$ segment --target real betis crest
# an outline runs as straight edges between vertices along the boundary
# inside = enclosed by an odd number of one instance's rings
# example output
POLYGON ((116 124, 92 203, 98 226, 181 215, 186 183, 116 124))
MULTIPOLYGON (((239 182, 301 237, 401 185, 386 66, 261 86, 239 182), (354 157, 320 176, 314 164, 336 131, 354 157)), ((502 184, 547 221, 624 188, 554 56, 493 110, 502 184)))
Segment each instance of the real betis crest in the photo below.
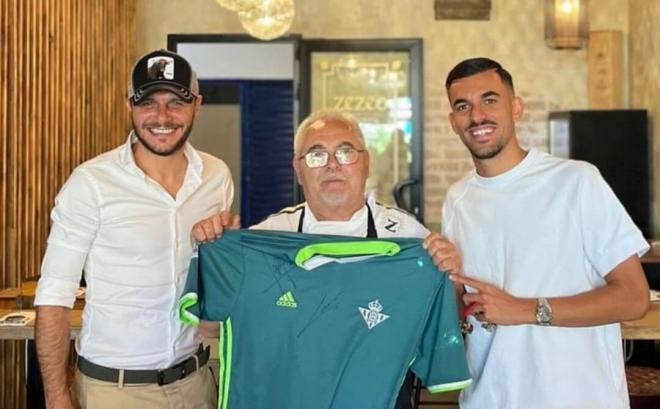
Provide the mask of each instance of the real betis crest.
POLYGON ((369 302, 368 308, 359 307, 359 310, 369 330, 370 330, 390 317, 391 316, 381 313, 383 307, 378 300, 376 300, 369 302))

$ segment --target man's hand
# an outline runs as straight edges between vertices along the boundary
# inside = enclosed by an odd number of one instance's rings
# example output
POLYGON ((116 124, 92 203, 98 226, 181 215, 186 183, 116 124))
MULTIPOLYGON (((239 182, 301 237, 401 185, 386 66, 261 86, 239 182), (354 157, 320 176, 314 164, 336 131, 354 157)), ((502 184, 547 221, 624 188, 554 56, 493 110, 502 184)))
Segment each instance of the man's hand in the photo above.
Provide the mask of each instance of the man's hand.
POLYGON ((202 338, 219 338, 219 323, 212 321, 201 320, 198 329, 198 335, 202 338))
POLYGON ((423 246, 429 254, 438 270, 445 271, 454 274, 462 274, 462 262, 460 254, 454 245, 440 234, 435 232, 430 234, 424 239, 423 246))
POLYGON ((451 274, 449 279, 456 283, 470 287, 477 292, 467 292, 462 296, 463 302, 467 307, 465 310, 465 315, 474 315, 476 319, 480 321, 503 325, 510 325, 531 324, 536 322, 536 299, 517 298, 494 286, 478 280, 461 275, 451 274))
POLYGON ((223 211, 196 223, 193 227, 191 235, 195 243, 206 243, 217 239, 221 236, 225 229, 236 229, 240 227, 240 219, 238 215, 233 215, 228 211, 223 211))

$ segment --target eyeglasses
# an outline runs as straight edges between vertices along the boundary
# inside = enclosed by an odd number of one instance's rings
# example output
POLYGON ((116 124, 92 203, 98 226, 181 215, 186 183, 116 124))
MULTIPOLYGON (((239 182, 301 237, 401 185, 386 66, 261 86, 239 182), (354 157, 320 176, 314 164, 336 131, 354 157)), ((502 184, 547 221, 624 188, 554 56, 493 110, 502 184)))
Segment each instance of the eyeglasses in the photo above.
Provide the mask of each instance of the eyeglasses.
MULTIPOLYGON (((306 165, 310 168, 317 168, 326 166, 329 158, 330 152, 325 150, 312 150, 302 156, 298 157, 298 159, 305 159, 306 165)), ((365 151, 364 149, 360 150, 350 147, 336 149, 333 154, 337 161, 341 165, 349 165, 356 162, 360 153, 365 151)))

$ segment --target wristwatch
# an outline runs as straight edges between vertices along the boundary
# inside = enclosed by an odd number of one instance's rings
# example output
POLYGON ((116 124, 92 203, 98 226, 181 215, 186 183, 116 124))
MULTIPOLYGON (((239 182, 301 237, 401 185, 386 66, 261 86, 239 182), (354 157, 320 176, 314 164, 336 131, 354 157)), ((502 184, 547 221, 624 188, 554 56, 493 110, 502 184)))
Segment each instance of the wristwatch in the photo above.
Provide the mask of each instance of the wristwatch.
POLYGON ((536 324, 543 326, 547 326, 552 325, 553 315, 552 309, 547 299, 545 298, 538 298, 536 308, 536 324))

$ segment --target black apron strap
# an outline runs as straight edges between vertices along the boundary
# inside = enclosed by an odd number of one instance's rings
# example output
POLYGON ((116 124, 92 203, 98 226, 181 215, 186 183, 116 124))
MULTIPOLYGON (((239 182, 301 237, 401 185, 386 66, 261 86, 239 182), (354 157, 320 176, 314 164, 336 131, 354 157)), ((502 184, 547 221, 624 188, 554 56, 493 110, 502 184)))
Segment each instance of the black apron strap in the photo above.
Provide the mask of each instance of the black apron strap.
POLYGON ((303 231, 303 224, 305 213, 305 206, 303 206, 301 212, 299 219, 298 227, 297 231, 298 233, 302 233, 303 231))
POLYGON ((366 237, 369 238, 378 238, 378 235, 376 230, 375 223, 373 216, 372 211, 368 203, 366 203, 366 204, 368 211, 368 222, 367 233, 366 237))
MULTIPOLYGON (((368 211, 368 222, 366 238, 378 238, 377 231, 376 229, 372 211, 368 203, 365 203, 367 207, 368 211)), ((305 207, 303 207, 300 214, 298 226, 297 230, 298 234, 303 232, 303 225, 305 213, 305 207)))

